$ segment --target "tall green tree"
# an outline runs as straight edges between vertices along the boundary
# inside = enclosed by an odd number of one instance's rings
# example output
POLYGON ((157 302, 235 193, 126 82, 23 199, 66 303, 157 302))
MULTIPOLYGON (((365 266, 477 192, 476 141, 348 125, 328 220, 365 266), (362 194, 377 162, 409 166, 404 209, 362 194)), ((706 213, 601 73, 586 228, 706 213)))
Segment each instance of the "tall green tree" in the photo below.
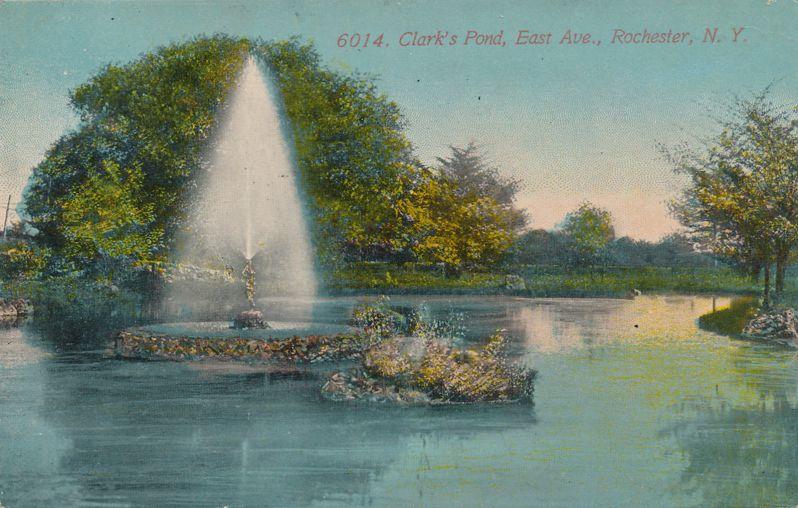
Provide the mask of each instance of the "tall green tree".
POLYGON ((721 132, 697 150, 684 147, 666 152, 677 171, 689 175, 691 183, 682 196, 672 204, 673 213, 695 238, 707 245, 715 252, 754 265, 763 266, 765 284, 763 295, 764 305, 770 304, 771 266, 775 264, 776 279, 775 288, 776 297, 780 299, 784 288, 784 275, 791 255, 798 241, 798 123, 792 111, 774 105, 766 92, 752 99, 736 101, 733 117, 721 124, 721 132))
POLYGON ((413 236, 413 252, 423 261, 443 264, 447 276, 458 276, 463 269, 482 267, 496 263, 510 246, 514 237, 513 230, 503 207, 490 196, 473 193, 459 195, 458 188, 451 181, 428 172, 422 182, 414 187, 407 197, 399 203, 401 211, 409 220, 408 230, 413 236))
POLYGON ((596 206, 586 201, 575 210, 567 214, 562 225, 562 230, 567 239, 567 245, 570 252, 571 264, 578 266, 589 266, 599 262, 606 257, 608 247, 615 238, 615 233, 611 215, 609 211, 596 206))
POLYGON ((514 230, 519 231, 523 229, 528 219, 525 211, 515 207, 515 199, 521 185, 519 180, 503 176, 497 167, 489 163, 477 144, 472 141, 464 147, 449 146, 451 153, 446 157, 438 157, 441 177, 452 185, 456 194, 462 197, 470 195, 486 196, 491 198, 502 208, 514 230))

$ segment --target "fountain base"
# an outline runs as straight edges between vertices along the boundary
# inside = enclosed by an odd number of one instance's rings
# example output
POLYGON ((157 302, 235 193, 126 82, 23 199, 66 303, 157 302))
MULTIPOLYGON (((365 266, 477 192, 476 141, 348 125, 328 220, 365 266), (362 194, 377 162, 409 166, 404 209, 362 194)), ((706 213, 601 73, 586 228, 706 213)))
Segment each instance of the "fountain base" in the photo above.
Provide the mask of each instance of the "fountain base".
POLYGON ((233 328, 238 329, 267 329, 271 328, 268 323, 264 320, 262 312, 256 309, 249 309, 238 314, 234 319, 233 324, 233 328))

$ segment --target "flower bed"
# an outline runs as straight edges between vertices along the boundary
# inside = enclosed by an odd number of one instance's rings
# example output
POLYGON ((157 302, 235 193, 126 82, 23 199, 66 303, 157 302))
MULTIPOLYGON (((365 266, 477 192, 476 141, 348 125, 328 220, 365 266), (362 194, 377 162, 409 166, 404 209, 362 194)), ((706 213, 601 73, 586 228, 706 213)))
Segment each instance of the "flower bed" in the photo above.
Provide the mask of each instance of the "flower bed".
POLYGON ((33 309, 28 301, 23 299, 6 299, 0 298, 0 319, 13 320, 25 317, 32 313, 33 309))
POLYGON ((155 359, 177 361, 189 361, 206 359, 254 361, 260 362, 271 361, 301 363, 311 363, 328 360, 342 360, 358 358, 373 343, 368 337, 357 334, 346 334, 330 336, 316 335, 303 337, 297 336, 284 339, 210 338, 176 337, 138 333, 134 331, 124 331, 119 334, 114 346, 115 353, 118 357, 133 359, 155 359))
POLYGON ((532 400, 536 371, 508 362, 505 352, 506 339, 498 334, 490 338, 485 346, 479 349, 459 349, 450 347, 435 339, 407 338, 392 338, 376 344, 364 353, 361 368, 345 372, 334 372, 322 389, 322 395, 331 400, 364 400, 413 404, 436 403, 519 402, 532 400))

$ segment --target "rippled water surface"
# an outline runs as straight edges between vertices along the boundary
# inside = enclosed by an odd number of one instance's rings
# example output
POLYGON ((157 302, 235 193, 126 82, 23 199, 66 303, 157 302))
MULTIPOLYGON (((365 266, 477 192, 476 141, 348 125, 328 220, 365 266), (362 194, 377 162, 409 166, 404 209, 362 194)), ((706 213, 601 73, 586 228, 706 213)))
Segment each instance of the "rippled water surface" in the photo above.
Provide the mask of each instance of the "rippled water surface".
MULTIPOLYGON (((127 362, 103 358, 101 342, 65 346, 60 338, 37 333, 35 326, 0 329, 0 504, 9 506, 609 506, 796 506, 798 497, 798 366, 793 352, 728 339, 697 330, 694 320, 712 307, 711 297, 644 296, 634 300, 447 297, 394 299, 395 305, 425 305, 431 314, 442 316, 462 312, 468 327, 467 341, 475 341, 498 328, 507 328, 520 359, 539 370, 534 406, 412 408, 338 405, 318 400, 321 373, 316 368, 300 376, 273 375, 254 368, 204 364, 127 362)), ((330 299, 314 312, 314 321, 343 324, 357 299, 330 299)), ((295 319, 289 311, 271 311, 285 320, 295 319)))

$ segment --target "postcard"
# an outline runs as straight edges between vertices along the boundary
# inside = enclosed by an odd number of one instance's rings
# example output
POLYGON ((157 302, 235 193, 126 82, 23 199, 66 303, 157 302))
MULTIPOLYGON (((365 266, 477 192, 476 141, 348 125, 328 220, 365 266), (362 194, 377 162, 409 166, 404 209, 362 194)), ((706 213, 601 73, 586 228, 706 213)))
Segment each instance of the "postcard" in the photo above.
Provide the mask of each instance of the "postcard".
POLYGON ((0 504, 0 508, 63 506, 485 507, 798 506, 798 72, 795 0, 630 1, 318 0, 0 1, 0 504))

